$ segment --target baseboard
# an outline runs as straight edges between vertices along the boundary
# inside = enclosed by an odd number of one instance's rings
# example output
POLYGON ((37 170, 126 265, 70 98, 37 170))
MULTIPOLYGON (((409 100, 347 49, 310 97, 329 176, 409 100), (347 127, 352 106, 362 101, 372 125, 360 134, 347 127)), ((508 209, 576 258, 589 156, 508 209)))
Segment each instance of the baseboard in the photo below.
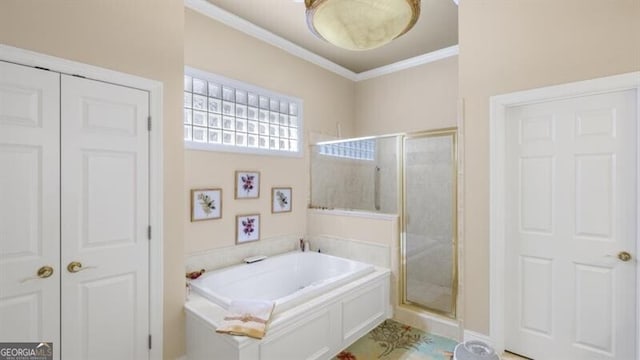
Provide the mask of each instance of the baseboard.
POLYGON ((469 330, 464 330, 464 341, 480 341, 485 343, 493 347, 494 345, 490 337, 484 334, 483 334, 469 330))

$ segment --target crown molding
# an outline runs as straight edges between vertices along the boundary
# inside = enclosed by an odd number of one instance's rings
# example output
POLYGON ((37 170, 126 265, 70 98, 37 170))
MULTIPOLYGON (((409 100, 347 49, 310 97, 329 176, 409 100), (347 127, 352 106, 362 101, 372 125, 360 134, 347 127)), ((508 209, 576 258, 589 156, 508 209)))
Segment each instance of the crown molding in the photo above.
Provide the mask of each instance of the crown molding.
POLYGON ((459 48, 458 44, 453 46, 438 50, 394 63, 356 74, 356 77, 354 81, 363 81, 410 68, 444 59, 450 57, 459 55, 459 48))
POLYGON ((220 22, 228 26, 267 43, 291 54, 352 81, 356 82, 366 80, 446 58, 458 55, 458 45, 453 46, 404 60, 360 73, 356 73, 298 45, 248 21, 217 6, 205 0, 184 0, 184 6, 220 22))

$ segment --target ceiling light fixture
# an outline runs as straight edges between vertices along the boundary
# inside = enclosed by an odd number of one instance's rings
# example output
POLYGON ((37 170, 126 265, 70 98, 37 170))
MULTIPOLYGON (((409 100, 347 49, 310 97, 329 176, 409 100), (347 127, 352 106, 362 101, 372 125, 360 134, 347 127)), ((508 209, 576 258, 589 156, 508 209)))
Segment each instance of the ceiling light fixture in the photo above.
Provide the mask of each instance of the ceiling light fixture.
POLYGON ((350 50, 367 50, 379 47, 388 43, 410 30, 417 22, 420 12, 420 0, 305 0, 307 23, 311 31, 317 36, 336 46, 350 50))

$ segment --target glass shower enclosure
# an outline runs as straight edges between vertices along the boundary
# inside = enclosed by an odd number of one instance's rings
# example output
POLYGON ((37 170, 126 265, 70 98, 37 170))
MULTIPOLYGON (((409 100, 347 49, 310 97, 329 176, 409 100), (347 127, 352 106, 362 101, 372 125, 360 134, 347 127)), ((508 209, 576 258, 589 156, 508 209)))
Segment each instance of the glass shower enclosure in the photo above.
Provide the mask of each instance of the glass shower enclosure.
POLYGON ((455 129, 450 129, 406 136, 403 142, 403 175, 402 214, 403 232, 401 248, 402 272, 402 304, 421 307, 454 318, 456 314, 457 286, 457 170, 456 133, 455 129))
POLYGON ((399 301, 401 305, 433 312, 450 317, 456 318, 457 283, 457 133, 455 128, 424 132, 324 142, 311 146, 311 208, 352 210, 378 213, 399 214, 401 221, 400 267, 399 282, 400 293, 399 301))

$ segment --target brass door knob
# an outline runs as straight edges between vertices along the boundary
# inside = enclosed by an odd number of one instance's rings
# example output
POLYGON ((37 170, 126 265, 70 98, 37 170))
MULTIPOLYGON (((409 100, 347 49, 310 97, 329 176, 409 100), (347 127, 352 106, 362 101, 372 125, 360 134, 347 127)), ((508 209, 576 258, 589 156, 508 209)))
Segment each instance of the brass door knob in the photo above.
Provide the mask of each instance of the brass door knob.
POLYGON ((631 260, 632 257, 630 253, 625 251, 620 251, 617 256, 621 261, 626 262, 630 260, 631 260))
POLYGON ((67 270, 72 273, 75 273, 86 270, 96 268, 96 266, 83 266, 81 262, 75 261, 71 261, 67 266, 67 270))
POLYGON ((67 269, 69 272, 74 273, 78 272, 82 270, 82 265, 81 263, 77 261, 72 261, 74 262, 70 262, 67 266, 67 269))
POLYGON ((51 276, 54 272, 54 269, 50 266, 43 266, 39 268, 37 272, 37 276, 40 278, 47 278, 51 276))

